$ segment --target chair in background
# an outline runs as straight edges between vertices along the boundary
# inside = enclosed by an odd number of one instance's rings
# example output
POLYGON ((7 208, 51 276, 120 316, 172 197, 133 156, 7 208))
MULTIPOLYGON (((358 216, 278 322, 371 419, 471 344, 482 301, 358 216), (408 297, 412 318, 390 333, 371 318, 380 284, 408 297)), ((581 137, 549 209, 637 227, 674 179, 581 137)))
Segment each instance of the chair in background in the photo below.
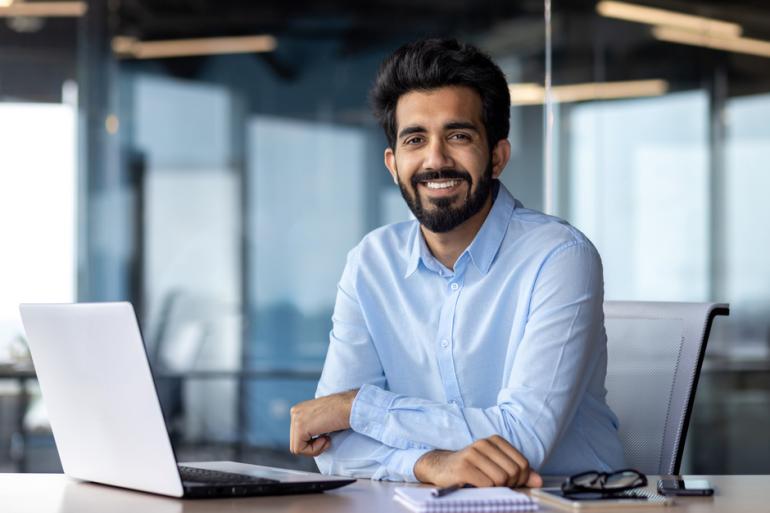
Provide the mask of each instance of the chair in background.
POLYGON ((712 303, 608 301, 604 303, 605 320, 608 342, 607 401, 620 420, 620 435, 627 465, 648 474, 679 474, 686 434, 707 342, 714 318, 718 315, 729 315, 729 305, 712 303))

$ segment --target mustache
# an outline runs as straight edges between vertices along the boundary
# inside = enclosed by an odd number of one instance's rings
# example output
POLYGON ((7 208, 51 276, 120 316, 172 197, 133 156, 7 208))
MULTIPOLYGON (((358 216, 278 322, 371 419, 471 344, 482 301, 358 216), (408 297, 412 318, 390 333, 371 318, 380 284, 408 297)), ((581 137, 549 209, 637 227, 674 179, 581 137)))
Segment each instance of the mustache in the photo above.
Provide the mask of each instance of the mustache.
POLYGON ((470 184, 472 183, 471 175, 467 172, 454 169, 445 169, 437 171, 427 171, 413 175, 410 181, 413 188, 416 188, 420 182, 438 180, 444 179, 449 180, 464 180, 470 184))

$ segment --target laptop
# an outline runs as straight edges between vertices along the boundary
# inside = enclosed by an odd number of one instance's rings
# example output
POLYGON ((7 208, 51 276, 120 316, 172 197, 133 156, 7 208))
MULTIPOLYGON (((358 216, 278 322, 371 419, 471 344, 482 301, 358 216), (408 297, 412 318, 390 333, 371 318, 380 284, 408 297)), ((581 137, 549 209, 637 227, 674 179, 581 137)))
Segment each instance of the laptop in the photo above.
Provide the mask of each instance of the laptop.
POLYGON ((21 304, 20 311, 30 350, 64 473, 77 479, 170 496, 188 498, 275 495, 316 492, 333 489, 352 483, 355 479, 232 462, 192 462, 178 465, 168 434, 144 345, 132 305, 126 302, 79 304, 21 304))

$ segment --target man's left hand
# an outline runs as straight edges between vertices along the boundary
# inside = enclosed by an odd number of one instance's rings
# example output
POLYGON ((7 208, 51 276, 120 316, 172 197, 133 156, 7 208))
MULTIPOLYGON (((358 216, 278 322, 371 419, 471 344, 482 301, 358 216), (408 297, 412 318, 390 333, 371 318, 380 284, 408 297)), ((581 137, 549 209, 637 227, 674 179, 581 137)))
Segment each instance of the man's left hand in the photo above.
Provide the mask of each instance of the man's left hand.
POLYGON ((350 428, 349 419, 353 402, 358 390, 347 391, 299 403, 291 408, 290 449, 292 453, 309 456, 317 456, 323 452, 329 447, 330 441, 328 434, 337 431, 345 430, 350 428))

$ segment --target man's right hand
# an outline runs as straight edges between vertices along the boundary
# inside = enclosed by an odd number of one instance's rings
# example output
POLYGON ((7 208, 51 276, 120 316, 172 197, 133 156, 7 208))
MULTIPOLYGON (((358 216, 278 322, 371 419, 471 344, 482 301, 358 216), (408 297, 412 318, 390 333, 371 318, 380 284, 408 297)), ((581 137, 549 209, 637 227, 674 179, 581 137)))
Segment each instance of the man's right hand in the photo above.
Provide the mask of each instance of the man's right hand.
POLYGON ((468 484, 478 487, 503 486, 514 487, 541 487, 543 483, 541 476, 529 467, 527 459, 502 437, 495 435, 494 436, 476 441, 463 449, 458 451, 435 450, 425 454, 415 463, 414 472, 419 481, 433 484, 439 487, 468 484))

